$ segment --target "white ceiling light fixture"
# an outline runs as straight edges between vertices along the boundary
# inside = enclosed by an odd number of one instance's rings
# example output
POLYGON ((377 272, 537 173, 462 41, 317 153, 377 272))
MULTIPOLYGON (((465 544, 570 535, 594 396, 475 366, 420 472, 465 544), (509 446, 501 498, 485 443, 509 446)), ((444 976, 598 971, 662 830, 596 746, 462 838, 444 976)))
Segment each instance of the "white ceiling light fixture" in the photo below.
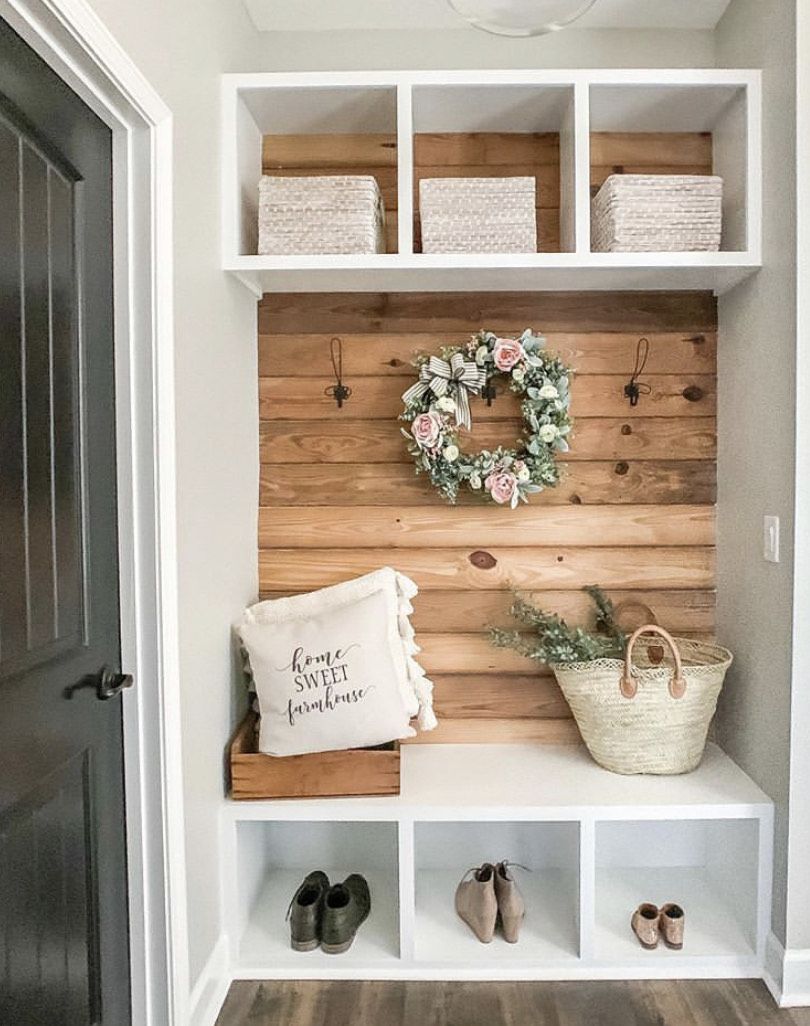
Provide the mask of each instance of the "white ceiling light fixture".
POLYGON ((451 7, 462 17, 475 27, 494 34, 515 37, 529 37, 550 33, 567 27, 593 7, 597 0, 447 0, 451 7))

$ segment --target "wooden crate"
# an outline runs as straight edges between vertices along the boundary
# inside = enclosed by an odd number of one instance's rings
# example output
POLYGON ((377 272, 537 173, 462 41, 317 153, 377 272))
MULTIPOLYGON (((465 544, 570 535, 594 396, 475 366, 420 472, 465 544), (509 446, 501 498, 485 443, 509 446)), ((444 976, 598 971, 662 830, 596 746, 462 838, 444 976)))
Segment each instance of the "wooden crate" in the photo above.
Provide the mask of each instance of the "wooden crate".
POLYGON ((400 794, 400 754, 398 742, 374 748, 327 752, 287 757, 273 757, 258 752, 256 746, 256 714, 250 711, 240 725, 231 740, 229 752, 230 770, 230 797, 236 800, 295 797, 327 797, 400 794))

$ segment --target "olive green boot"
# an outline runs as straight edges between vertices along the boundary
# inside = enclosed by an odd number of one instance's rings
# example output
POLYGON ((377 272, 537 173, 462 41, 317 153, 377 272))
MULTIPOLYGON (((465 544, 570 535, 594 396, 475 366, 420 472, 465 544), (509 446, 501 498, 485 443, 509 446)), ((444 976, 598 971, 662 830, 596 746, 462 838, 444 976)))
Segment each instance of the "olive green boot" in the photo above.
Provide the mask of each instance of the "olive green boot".
POLYGON ((328 954, 339 954, 348 950, 352 944, 358 929, 369 916, 371 905, 371 897, 367 881, 358 874, 352 874, 341 884, 334 884, 326 894, 321 937, 321 949, 328 954))
POLYGON ((323 913, 326 895, 331 885, 327 876, 323 871, 315 871, 308 874, 293 896, 286 916, 290 923, 292 950, 303 952, 316 949, 320 942, 323 913))

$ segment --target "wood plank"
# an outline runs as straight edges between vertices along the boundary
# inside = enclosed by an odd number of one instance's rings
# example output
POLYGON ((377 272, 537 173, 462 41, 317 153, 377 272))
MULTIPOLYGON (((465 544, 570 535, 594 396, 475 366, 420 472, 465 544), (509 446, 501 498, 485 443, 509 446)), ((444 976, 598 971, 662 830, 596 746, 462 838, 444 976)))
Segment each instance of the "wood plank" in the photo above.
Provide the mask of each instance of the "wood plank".
POLYGON ((609 133, 598 132, 590 134, 591 164, 596 166, 611 165, 671 166, 694 165, 712 166, 713 142, 711 133, 609 133))
POLYGON ((531 675, 543 669, 541 664, 511 649, 496 648, 485 633, 475 633, 455 632, 443 634, 424 634, 418 639, 421 650, 418 660, 430 678, 434 674, 465 674, 482 673, 498 675, 509 674, 531 675))
MULTIPOLYGON (((631 407, 623 393, 624 381, 623 375, 578 375, 572 386, 571 412, 574 417, 625 417, 631 420, 637 416, 704 417, 716 412, 716 381, 713 376, 697 374, 679 375, 644 375, 644 381, 650 386, 651 394, 643 396, 636 408, 631 407)), ((389 377, 367 378, 353 388, 352 396, 342 408, 338 408, 331 396, 325 394, 325 381, 319 378, 277 377, 259 379, 259 407, 261 420, 322 420, 386 419, 395 421, 402 411, 403 380, 389 377)), ((521 400, 503 384, 495 384, 499 394, 490 407, 481 400, 472 400, 473 421, 500 421, 519 418, 521 400)))
POLYGON ((581 736, 573 718, 494 719, 472 718, 468 719, 443 719, 434 731, 419 734, 413 738, 405 740, 401 744, 508 744, 513 743, 582 744, 581 736))
POLYGON ((544 165, 559 165, 559 133, 415 133, 413 143, 415 167, 487 165, 491 166, 519 164, 544 165))
POLYGON ((553 676, 537 674, 529 675, 495 675, 473 673, 432 676, 434 687, 434 708, 439 719, 500 718, 512 719, 545 718, 567 718, 572 714, 553 676))
POLYGON ((267 169, 297 167, 354 169, 387 166, 397 168, 397 142, 396 133, 344 134, 284 134, 264 135, 262 142, 262 166, 267 169))
MULTIPOLYGON (((260 505, 319 506, 327 505, 403 506, 448 505, 437 493, 424 474, 416 476, 412 464, 366 464, 282 465, 264 464, 260 474, 260 505)), ((716 496, 716 467, 713 461, 640 461, 631 462, 573 462, 567 465, 562 483, 534 498, 533 505, 596 504, 631 504, 702 505, 714 503, 716 496)), ((468 489, 459 493, 459 506, 481 506, 485 502, 468 489)))
POLYGON ((585 539, 594 546, 687 546, 715 544, 715 514, 713 506, 666 506, 655 505, 597 506, 547 506, 528 504, 515 509, 492 507, 475 509, 447 506, 406 507, 266 507, 259 510, 259 548, 344 548, 391 546, 397 548, 457 546, 460 541, 473 539, 478 546, 510 545, 518 538, 521 545, 539 547, 577 545, 585 539))
MULTIPOLYGON (((715 628, 716 596, 713 590, 637 590, 609 589, 609 596, 616 605, 618 621, 630 630, 648 621, 657 622, 677 635, 700 633, 712 634, 715 628)), ((438 590, 422 591, 414 600, 414 611, 411 620, 420 642, 426 634, 459 631, 485 633, 491 625, 516 626, 509 613, 512 600, 511 591, 469 591, 461 593, 438 590)), ((593 624, 593 606, 588 596, 581 591, 527 590, 524 595, 539 607, 555 612, 572 624, 593 624)), ((262 598, 277 598, 289 593, 285 592, 262 591, 262 598)))
MULTIPOLYGON (((468 331, 448 334, 347 334, 341 336, 344 378, 388 376, 406 379, 415 377, 414 360, 419 353, 438 353, 442 346, 466 344, 471 336, 468 331)), ((599 374, 628 376, 634 367, 638 333, 551 333, 546 336, 548 350, 557 354, 579 374, 599 374)), ((330 351, 332 333, 324 334, 263 335, 259 337, 259 376, 264 377, 299 377, 330 378, 333 374, 330 351)), ((692 335, 673 333, 649 333, 650 348, 645 374, 716 374, 716 333, 692 335)))
MULTIPOLYGON (((397 569, 415 580, 419 588, 457 591, 480 590, 501 590, 511 587, 534 590, 541 583, 547 587, 560 590, 577 589, 596 581, 608 588, 639 589, 710 589, 714 583, 714 549, 709 547, 607 548, 566 547, 542 549, 518 547, 512 548, 492 547, 486 550, 456 548, 444 550, 439 557, 434 549, 403 549, 398 551, 396 561, 397 569)), ((287 548, 259 551, 259 585, 263 591, 310 590, 342 582, 372 571, 391 562, 391 551, 385 547, 352 550, 287 548)))
MULTIPOLYGON (((401 436, 385 421, 349 421, 342 423, 314 421, 265 421, 260 424, 260 462, 282 464, 411 463, 401 436)), ((641 418, 630 420, 619 418, 581 418, 575 426, 573 450, 565 455, 566 462, 603 459, 624 461, 633 459, 676 460, 713 460, 716 455, 715 418, 641 418)), ((475 423, 474 436, 477 446, 492 448, 507 439, 508 426, 497 423, 475 423)), ((514 421, 514 438, 520 434, 520 422, 514 421)))
POLYGON ((689 335, 717 331, 717 299, 709 292, 647 292, 594 292, 400 293, 281 293, 265 295, 259 305, 259 334, 280 333, 286 334, 309 333, 332 334, 384 332, 469 333, 473 327, 488 323, 502 333, 521 332, 529 324, 550 332, 683 332, 689 335))

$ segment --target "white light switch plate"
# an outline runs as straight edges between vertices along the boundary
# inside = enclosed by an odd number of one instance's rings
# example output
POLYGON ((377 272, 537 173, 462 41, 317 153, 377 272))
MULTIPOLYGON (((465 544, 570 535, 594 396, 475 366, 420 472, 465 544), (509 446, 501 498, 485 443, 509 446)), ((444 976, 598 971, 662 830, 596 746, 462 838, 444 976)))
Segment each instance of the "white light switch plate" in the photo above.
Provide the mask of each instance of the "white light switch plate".
POLYGON ((763 522, 763 556, 766 561, 776 563, 780 562, 780 521, 778 516, 765 516, 763 522))

